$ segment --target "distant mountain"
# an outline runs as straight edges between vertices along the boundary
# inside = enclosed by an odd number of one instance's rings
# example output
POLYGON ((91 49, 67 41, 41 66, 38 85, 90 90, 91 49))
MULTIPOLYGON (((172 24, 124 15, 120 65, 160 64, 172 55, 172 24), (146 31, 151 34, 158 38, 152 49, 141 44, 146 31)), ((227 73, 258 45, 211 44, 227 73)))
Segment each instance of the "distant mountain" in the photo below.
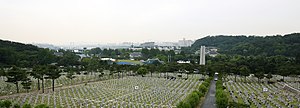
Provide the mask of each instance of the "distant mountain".
POLYGON ((200 50, 199 49, 201 45, 207 46, 210 46, 219 48, 218 52, 225 54, 229 54, 233 55, 233 54, 249 56, 250 55, 267 55, 265 56, 282 55, 287 56, 294 57, 300 54, 300 33, 292 33, 294 34, 289 34, 282 36, 281 35, 271 36, 259 37, 261 36, 227 36, 223 35, 215 36, 208 36, 201 39, 196 40, 192 46, 191 47, 192 51, 200 50))
POLYGON ((33 44, 40 48, 48 48, 53 50, 57 50, 62 49, 60 47, 52 45, 53 44, 43 44, 39 43, 35 43, 33 44))

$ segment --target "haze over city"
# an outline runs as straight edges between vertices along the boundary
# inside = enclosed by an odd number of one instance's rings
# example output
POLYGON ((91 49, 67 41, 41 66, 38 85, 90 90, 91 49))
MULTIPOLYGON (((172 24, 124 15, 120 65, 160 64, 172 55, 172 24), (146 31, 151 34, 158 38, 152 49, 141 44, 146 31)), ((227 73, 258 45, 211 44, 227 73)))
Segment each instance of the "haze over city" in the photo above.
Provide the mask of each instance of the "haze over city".
POLYGON ((161 41, 177 41, 183 38, 194 40, 210 35, 272 35, 299 32, 300 25, 299 0, 249 0, 245 1, 237 0, 153 0, 149 1, 143 0, 90 0, 86 1, 82 0, 52 0, 48 1, 44 0, 0 0, 0 38, 3 39, 27 43, 41 43, 60 44, 74 42, 98 42, 109 43, 132 42, 161 41))

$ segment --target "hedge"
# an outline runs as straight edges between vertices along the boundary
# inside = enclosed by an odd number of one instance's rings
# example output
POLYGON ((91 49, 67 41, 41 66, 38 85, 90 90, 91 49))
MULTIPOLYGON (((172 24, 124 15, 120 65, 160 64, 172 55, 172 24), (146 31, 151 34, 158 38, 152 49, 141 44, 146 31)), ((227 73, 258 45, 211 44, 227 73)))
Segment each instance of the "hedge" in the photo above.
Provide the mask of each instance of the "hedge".
MULTIPOLYGON (((0 108, 9 108, 13 107, 14 108, 20 108, 20 105, 16 103, 13 104, 11 101, 7 100, 1 100, 0 103, 0 108)), ((50 107, 44 104, 41 104, 34 107, 35 108, 48 108, 50 107)), ((22 108, 33 108, 31 105, 26 103, 26 104, 23 105, 22 108)))
POLYGON ((227 95, 226 95, 224 90, 222 81, 220 80, 219 79, 216 83, 216 103, 218 108, 227 108, 228 104, 228 99, 227 95))
POLYGON ((199 87, 199 89, 194 91, 190 94, 184 99, 180 102, 178 103, 176 107, 179 108, 196 108, 200 101, 201 97, 204 97, 204 95, 208 90, 209 84, 210 86, 210 81, 212 80, 211 76, 210 78, 207 78, 199 87))

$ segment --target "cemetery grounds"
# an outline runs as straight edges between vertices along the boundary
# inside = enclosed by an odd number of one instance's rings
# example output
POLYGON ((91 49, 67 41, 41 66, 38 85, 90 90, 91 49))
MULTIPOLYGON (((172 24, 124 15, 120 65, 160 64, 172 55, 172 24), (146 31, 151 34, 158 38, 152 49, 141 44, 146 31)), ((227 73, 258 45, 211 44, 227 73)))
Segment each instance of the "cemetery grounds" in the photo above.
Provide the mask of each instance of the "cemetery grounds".
POLYGON ((45 94, 40 90, 35 90, 37 87, 35 79, 32 79, 34 83, 33 82, 32 88, 34 89, 27 93, 23 89, 19 89, 24 93, 15 94, 15 88, 14 84, 7 83, 3 77, 0 82, 1 86, 0 90, 2 91, 0 99, 6 99, 19 104, 23 105, 27 103, 33 106, 40 104, 46 104, 52 107, 83 108, 97 108, 101 107, 110 108, 138 108, 142 107, 153 108, 169 108, 174 107, 190 93, 198 88, 198 86, 203 82, 198 80, 204 75, 199 74, 189 75, 189 78, 187 80, 180 78, 175 79, 157 78, 164 75, 153 74, 153 78, 147 75, 147 77, 135 76, 128 76, 121 78, 117 77, 105 76, 102 78, 106 80, 97 80, 97 75, 78 75, 75 79, 71 80, 63 76, 55 81, 56 87, 54 92, 50 89, 51 85, 51 80, 46 80, 45 84, 47 89, 45 89, 45 94), (9 86, 9 89, 6 87, 9 86))
MULTIPOLYGON (((245 77, 241 77, 237 76, 237 79, 235 83, 235 76, 227 76, 229 77, 223 79, 223 84, 226 88, 226 92, 227 92, 230 99, 229 101, 250 105, 251 108, 300 108, 300 96, 299 92, 297 93, 292 92, 286 89, 284 89, 285 84, 289 85, 290 86, 299 90, 299 82, 299 78, 286 77, 284 82, 276 82, 272 84, 268 84, 267 81, 269 79, 262 79, 259 83, 257 78, 253 77, 247 77, 245 81, 245 77)), ((282 78, 282 76, 278 76, 273 78, 270 80, 276 81, 282 78)))

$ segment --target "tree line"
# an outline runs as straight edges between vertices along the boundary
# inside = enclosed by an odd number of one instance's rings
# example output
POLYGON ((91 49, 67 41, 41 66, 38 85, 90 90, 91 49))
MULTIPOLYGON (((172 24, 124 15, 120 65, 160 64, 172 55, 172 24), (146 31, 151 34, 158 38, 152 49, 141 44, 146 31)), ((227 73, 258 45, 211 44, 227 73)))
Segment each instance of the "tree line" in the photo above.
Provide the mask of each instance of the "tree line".
POLYGON ((223 35, 215 36, 208 36, 201 39, 196 40, 194 44, 192 45, 190 49, 194 52, 194 51, 199 50, 200 46, 204 45, 205 46, 217 47, 219 49, 218 52, 224 54, 232 55, 255 56, 261 55, 266 56, 272 56, 281 55, 289 57, 293 57, 300 56, 300 33, 291 33, 293 34, 289 34, 282 36, 283 35, 267 36, 243 36, 245 35, 237 36, 227 36, 223 35))

